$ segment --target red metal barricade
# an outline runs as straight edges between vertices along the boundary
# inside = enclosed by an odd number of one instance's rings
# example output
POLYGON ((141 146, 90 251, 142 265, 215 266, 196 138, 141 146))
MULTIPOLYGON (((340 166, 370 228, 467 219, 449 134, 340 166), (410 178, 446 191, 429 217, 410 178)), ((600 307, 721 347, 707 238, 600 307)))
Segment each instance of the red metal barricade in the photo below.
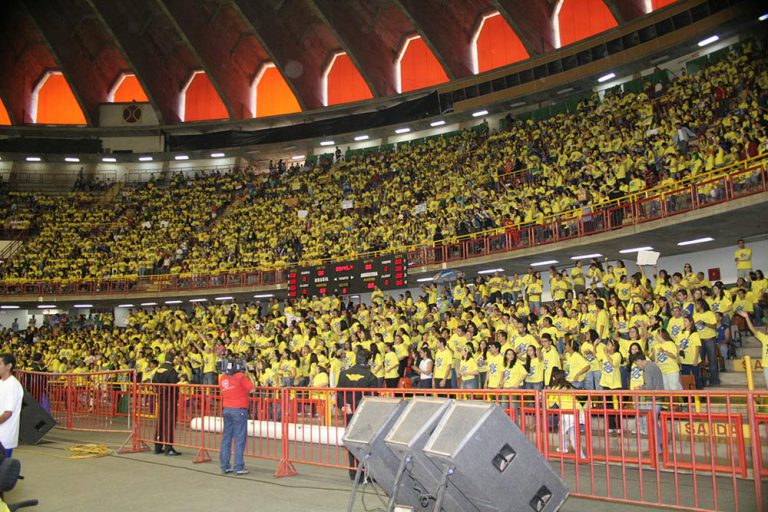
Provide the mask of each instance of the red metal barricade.
MULTIPOLYGON (((355 467, 342 443, 344 430, 356 407, 355 399, 367 395, 398 397, 432 396, 497 402, 566 481, 573 496, 614 502, 680 510, 764 510, 762 477, 768 475, 768 412, 768 393, 741 391, 688 392, 533 390, 408 389, 256 388, 250 399, 246 456, 276 461, 278 477, 296 475, 298 464, 347 470, 355 467), (352 402, 346 411, 336 407, 339 394, 352 402)), ((212 454, 220 451, 223 425, 221 399, 217 386, 134 383, 133 371, 61 375, 19 371, 21 383, 58 419, 60 428, 132 433, 127 451, 174 448, 191 451, 195 462, 212 461, 212 454)))

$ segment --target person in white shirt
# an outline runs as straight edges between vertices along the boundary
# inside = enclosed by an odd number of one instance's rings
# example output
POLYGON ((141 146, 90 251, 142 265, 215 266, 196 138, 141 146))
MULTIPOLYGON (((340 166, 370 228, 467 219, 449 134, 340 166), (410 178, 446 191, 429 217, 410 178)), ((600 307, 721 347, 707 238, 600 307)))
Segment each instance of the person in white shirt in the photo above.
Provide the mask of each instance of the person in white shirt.
POLYGON ((18 444, 20 421, 20 416, 24 391, 20 383, 12 374, 16 366, 16 359, 11 353, 0 354, 0 440, 5 450, 5 457, 10 459, 13 450, 18 444))

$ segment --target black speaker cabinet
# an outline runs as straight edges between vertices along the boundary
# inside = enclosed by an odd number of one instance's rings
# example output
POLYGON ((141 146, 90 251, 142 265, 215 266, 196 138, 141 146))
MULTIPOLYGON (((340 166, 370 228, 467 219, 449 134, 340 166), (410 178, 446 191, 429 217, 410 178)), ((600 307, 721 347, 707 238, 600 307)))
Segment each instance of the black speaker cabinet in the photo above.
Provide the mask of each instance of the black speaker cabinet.
MULTIPOLYGON (((475 401, 457 401, 450 404, 423 449, 424 455, 441 471, 452 468, 450 480, 463 496, 483 512, 552 512, 559 509, 570 493, 564 482, 504 411, 494 403, 475 401)), ((445 512, 454 511, 446 506, 445 512)))
POLYGON ((37 444, 44 435, 48 433, 56 424, 55 420, 47 413, 29 393, 25 389, 22 404, 20 419, 19 441, 23 444, 37 444))

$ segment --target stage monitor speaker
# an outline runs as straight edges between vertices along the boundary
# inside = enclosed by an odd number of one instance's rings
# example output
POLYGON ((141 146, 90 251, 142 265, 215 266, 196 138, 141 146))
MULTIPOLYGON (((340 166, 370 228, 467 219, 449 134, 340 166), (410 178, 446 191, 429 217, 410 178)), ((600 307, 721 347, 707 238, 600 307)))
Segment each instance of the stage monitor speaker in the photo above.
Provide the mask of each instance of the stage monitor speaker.
MULTIPOLYGON (((399 457, 401 464, 399 471, 413 480, 416 484, 413 488, 400 492, 392 500, 395 505, 412 507, 415 512, 439 511, 439 508, 435 508, 443 476, 441 469, 430 461, 422 451, 435 427, 454 400, 423 397, 415 397, 410 400, 402 413, 385 438, 386 445, 399 457)), ((479 510, 455 488, 448 492, 442 506, 443 511, 475 512, 479 510)))
POLYGON ((56 421, 43 409, 33 397, 25 389, 20 417, 19 441, 23 444, 37 444, 44 435, 56 425, 56 421))
MULTIPOLYGON (((427 458, 444 471, 451 469, 450 481, 455 485, 445 488, 448 494, 455 488, 461 491, 461 499, 468 499, 484 512, 552 512, 558 510, 570 494, 565 484, 545 459, 497 404, 477 401, 457 401, 449 405, 423 450, 427 458)), ((457 510, 445 507, 446 512, 457 510)))
MULTIPOLYGON (((355 414, 346 429, 343 438, 344 445, 366 469, 368 474, 384 491, 390 497, 394 491, 395 480, 400 460, 387 446, 384 442, 384 438, 401 414, 407 404, 404 400, 400 399, 376 397, 364 397, 356 409, 355 414)), ((400 480, 399 487, 411 489, 414 484, 413 480, 407 477, 400 480)))

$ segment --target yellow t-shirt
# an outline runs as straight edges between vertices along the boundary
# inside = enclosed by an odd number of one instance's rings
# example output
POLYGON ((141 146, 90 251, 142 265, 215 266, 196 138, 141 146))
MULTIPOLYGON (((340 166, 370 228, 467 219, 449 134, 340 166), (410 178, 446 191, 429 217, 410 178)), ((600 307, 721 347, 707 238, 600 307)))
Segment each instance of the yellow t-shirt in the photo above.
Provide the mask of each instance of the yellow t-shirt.
POLYGON ((745 248, 736 250, 734 254, 737 260, 737 269, 742 270, 752 270, 752 252, 750 248, 745 248))
POLYGON ((756 339, 762 344, 762 354, 761 363, 764 368, 768 368, 768 334, 760 332, 757 332, 755 335, 756 339))
POLYGON ((693 317, 700 339, 707 339, 716 338, 717 332, 712 328, 705 326, 704 324, 716 324, 717 321, 715 315, 712 311, 708 311, 700 313, 694 313, 693 317))
POLYGON ((388 379, 395 378, 399 377, 399 360, 396 354, 390 351, 385 355, 384 360, 384 377, 388 379))
POLYGON ((502 376, 502 387, 505 389, 511 389, 518 388, 525 381, 527 374, 523 363, 519 360, 517 360, 512 368, 504 368, 502 376))
POLYGON ((599 383, 602 387, 610 389, 621 389, 622 385, 620 372, 621 354, 617 353, 609 355, 607 353, 603 353, 602 360, 602 371, 601 378, 599 383))
POLYGON ((478 368, 476 360, 472 356, 467 360, 461 360, 459 367, 460 372, 462 381, 471 381, 475 379, 477 375, 466 375, 466 372, 477 372, 478 368))
POLYGON ((697 332, 691 333, 684 332, 681 336, 677 343, 678 349, 684 354, 681 357, 681 364, 692 365, 696 359, 697 354, 699 354, 701 346, 700 336, 697 332))
POLYGON ((494 356, 490 355, 489 354, 487 364, 488 369, 487 372, 487 378, 486 383, 488 388, 498 388, 500 384, 503 370, 503 357, 500 353, 494 356))
POLYGON ((451 351, 447 348, 437 351, 435 355, 434 374, 434 378, 437 380, 445 379, 449 377, 449 369, 452 363, 453 355, 451 351))
POLYGON ((565 365, 566 379, 570 382, 583 382, 586 378, 587 372, 581 375, 577 376, 585 367, 590 369, 591 365, 579 352, 574 352, 570 354, 566 354, 565 361, 565 365))
POLYGON ((675 354, 678 350, 677 345, 671 341, 655 344, 654 347, 656 362, 663 374, 670 374, 679 372, 679 366, 677 361, 669 356, 665 353, 661 353, 658 349, 663 349, 664 351, 675 354))

